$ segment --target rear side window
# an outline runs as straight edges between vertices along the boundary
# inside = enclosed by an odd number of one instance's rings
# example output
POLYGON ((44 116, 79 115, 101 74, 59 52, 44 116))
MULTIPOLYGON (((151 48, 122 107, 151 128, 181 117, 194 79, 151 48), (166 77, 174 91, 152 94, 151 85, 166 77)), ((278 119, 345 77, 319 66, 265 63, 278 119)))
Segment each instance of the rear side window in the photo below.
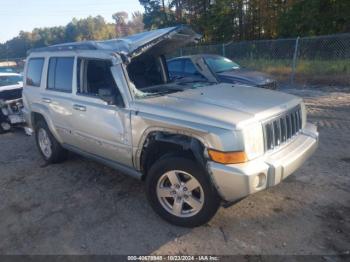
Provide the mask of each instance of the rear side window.
POLYGON ((182 61, 180 60, 173 60, 175 61, 168 62, 168 70, 171 72, 182 72, 182 61))
POLYGON ((74 57, 59 57, 55 58, 50 58, 49 63, 48 73, 47 88, 49 89, 66 92, 71 92, 72 90, 73 67, 74 65, 74 57))
POLYGON ((40 87, 41 79, 42 75, 42 71, 44 62, 44 58, 31 58, 30 60, 29 58, 27 73, 26 80, 26 84, 32 86, 40 87))

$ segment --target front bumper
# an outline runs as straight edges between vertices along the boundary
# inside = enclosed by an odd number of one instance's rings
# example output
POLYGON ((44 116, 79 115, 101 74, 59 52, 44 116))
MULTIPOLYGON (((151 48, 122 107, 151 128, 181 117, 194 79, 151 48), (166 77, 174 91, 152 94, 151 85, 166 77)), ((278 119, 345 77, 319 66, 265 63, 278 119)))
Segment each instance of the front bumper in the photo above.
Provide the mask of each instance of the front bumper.
POLYGON ((22 109, 23 107, 21 98, 17 99, 9 100, 4 101, 3 99, 0 103, 0 108, 2 116, 10 123, 8 124, 15 125, 22 124, 26 121, 25 120, 23 116, 22 109))
POLYGON ((295 171, 313 154, 317 147, 318 143, 318 133, 315 125, 307 123, 304 129, 290 142, 271 152, 267 153, 263 156, 254 160, 240 164, 225 165, 213 162, 208 162, 208 170, 219 193, 223 199, 228 202, 235 202, 249 195, 278 184, 295 171))

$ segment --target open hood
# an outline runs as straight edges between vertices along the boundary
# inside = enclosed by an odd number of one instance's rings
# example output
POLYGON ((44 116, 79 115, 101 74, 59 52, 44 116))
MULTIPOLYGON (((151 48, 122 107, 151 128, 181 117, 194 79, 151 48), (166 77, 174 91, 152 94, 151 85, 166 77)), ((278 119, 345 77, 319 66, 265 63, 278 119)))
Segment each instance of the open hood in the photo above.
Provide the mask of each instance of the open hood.
POLYGON ((149 31, 121 38, 102 41, 90 41, 70 43, 56 45, 32 50, 29 52, 36 52, 74 50, 105 50, 124 54, 130 58, 132 58, 146 52, 150 52, 153 54, 164 54, 175 50, 188 44, 197 42, 202 37, 187 26, 175 26, 177 27, 172 27, 154 30, 149 31))
POLYGON ((197 34, 190 28, 186 26, 179 26, 175 27, 172 27, 154 30, 137 34, 122 38, 107 41, 97 42, 97 45, 101 46, 104 49, 110 49, 114 51, 126 54, 131 58, 139 55, 147 51, 153 54, 163 54, 168 53, 186 45, 190 43, 194 43, 198 41, 201 37, 201 35, 197 34))

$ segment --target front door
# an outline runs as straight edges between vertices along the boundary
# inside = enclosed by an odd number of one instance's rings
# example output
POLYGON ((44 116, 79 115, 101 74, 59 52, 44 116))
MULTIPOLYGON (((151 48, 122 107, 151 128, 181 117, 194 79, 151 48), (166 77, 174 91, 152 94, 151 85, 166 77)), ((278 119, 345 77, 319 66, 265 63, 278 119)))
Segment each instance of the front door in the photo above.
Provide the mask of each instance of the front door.
POLYGON ((72 100, 73 116, 73 132, 75 139, 74 146, 87 152, 125 165, 132 166, 132 148, 131 141, 130 112, 125 108, 121 94, 111 72, 112 63, 108 60, 84 58, 78 58, 77 65, 77 93, 72 100))

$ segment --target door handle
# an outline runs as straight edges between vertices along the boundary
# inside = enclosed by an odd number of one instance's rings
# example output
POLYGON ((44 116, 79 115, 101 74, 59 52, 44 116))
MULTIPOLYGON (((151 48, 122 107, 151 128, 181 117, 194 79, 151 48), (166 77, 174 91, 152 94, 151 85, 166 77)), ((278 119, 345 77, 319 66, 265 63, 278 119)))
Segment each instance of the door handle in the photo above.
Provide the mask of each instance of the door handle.
POLYGON ((81 105, 75 104, 74 103, 73 107, 75 110, 82 111, 86 111, 86 107, 81 105))
POLYGON ((53 101, 49 98, 42 98, 42 101, 45 103, 50 103, 53 101))

